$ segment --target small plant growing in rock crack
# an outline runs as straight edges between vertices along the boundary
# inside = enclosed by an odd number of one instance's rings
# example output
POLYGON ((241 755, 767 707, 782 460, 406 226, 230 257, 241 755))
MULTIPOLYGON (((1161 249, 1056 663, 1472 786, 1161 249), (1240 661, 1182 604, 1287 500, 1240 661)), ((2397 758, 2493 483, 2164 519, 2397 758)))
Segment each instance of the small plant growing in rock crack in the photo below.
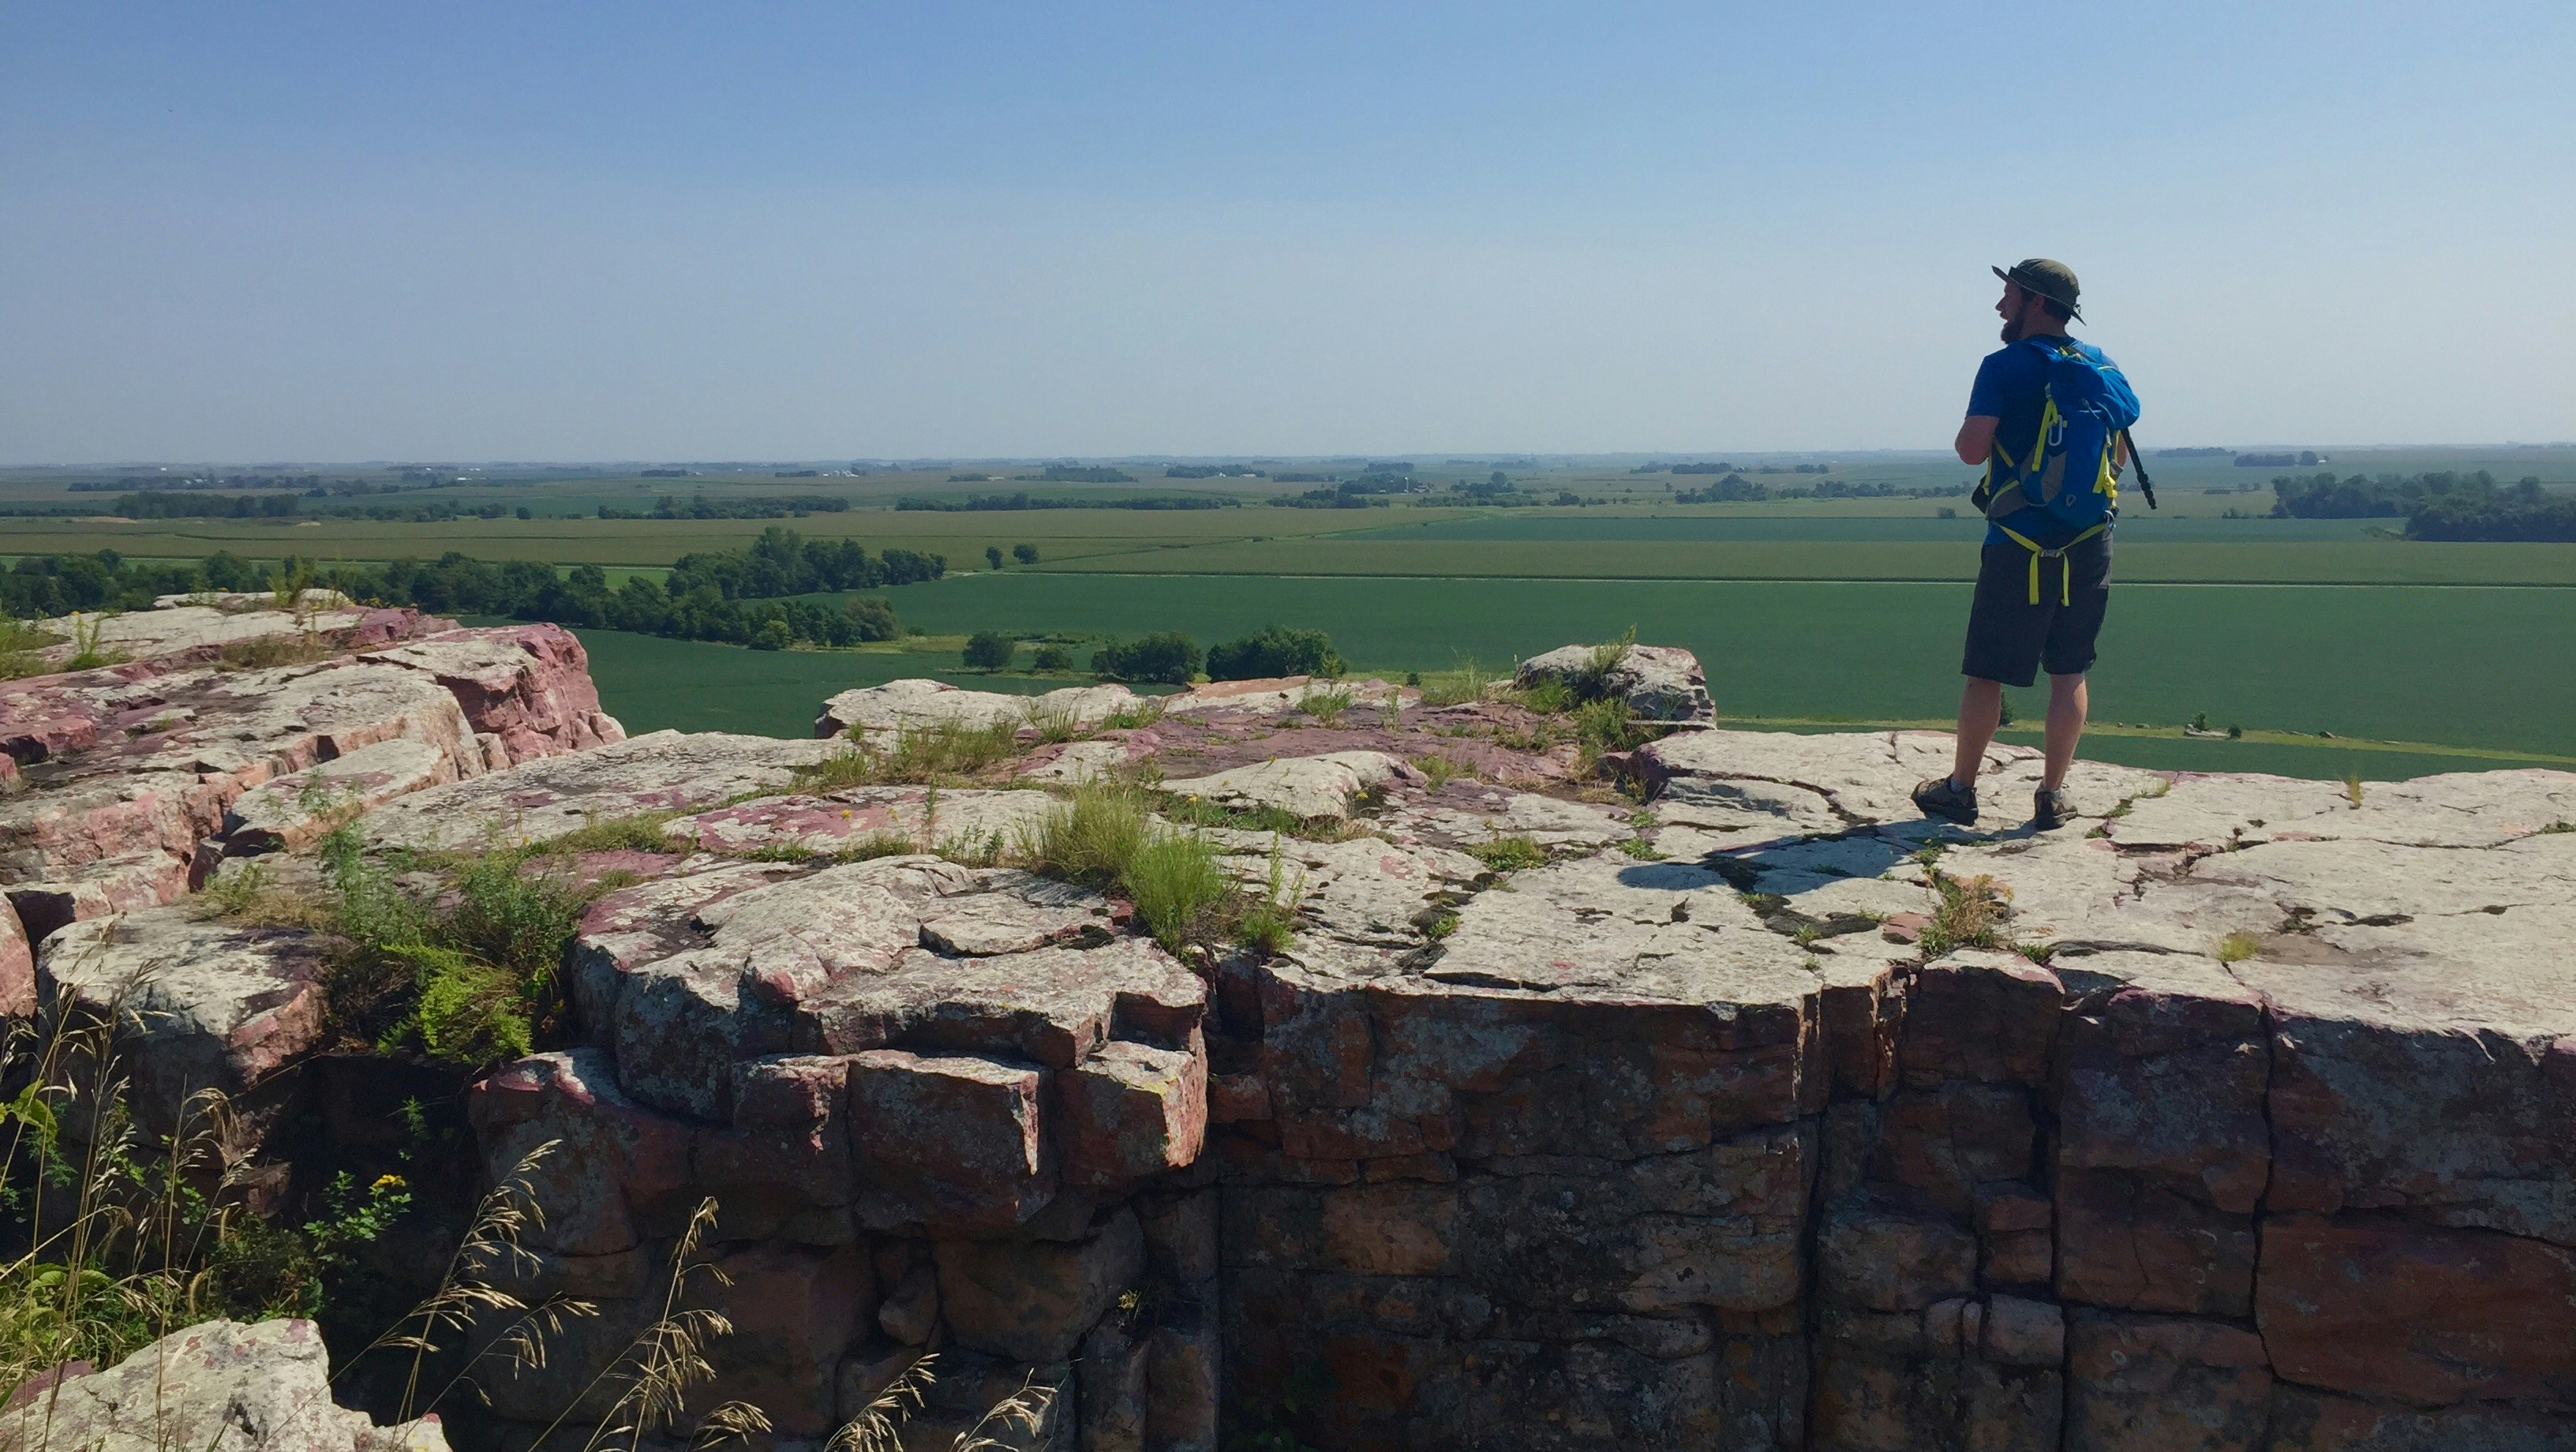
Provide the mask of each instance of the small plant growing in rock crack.
POLYGON ((1431 942, 1440 942, 1453 935, 1461 924, 1459 913, 1449 909, 1441 909, 1421 926, 1426 939, 1431 942))
POLYGON ((2364 785, 2357 769, 2347 772, 2344 784, 2350 806, 2355 810, 2363 805, 2364 785))
POLYGON ((1961 947, 2012 949, 2001 924, 2009 910, 2010 889, 1985 875, 1960 879, 1936 872, 1933 882, 1939 902, 1919 937, 1919 944, 1927 960, 1961 947))
POLYGON ((1146 697, 1132 705, 1120 708, 1102 719, 1100 726, 1102 730, 1134 730, 1149 727, 1161 720, 1167 705, 1161 697, 1146 697))
POLYGON ((1422 673, 1419 680, 1420 702, 1424 707, 1444 707, 1469 703, 1481 699, 1488 684, 1484 673, 1473 656, 1459 656, 1450 670, 1422 673))
POLYGON ((1634 647, 1637 630, 1632 624, 1619 639, 1594 646, 1585 665, 1569 682, 1577 700, 1589 702, 1600 699, 1607 694, 1609 676, 1623 664, 1634 647))
POLYGON ((1244 908, 1236 921, 1234 934, 1237 944, 1268 956, 1284 952, 1292 940, 1298 909, 1304 897, 1305 873, 1301 868, 1292 886, 1284 881, 1284 855, 1281 840, 1274 834, 1265 886, 1244 908))
POLYGON ((1666 860, 1667 855, 1656 848, 1644 837, 1634 837, 1618 842, 1618 849, 1633 860, 1650 862, 1666 860))
POLYGON ((584 826, 531 848, 532 855, 565 856, 596 852, 633 851, 668 854, 684 851, 686 845, 664 834, 664 826, 681 814, 671 811, 655 811, 615 817, 586 816, 584 826))
POLYGON ((1487 842, 1468 846, 1464 850, 1496 872, 1512 871, 1544 865, 1547 860, 1546 850, 1525 833, 1505 836, 1497 836, 1487 842))
POLYGON ((103 612, 95 615, 74 615, 73 622, 75 653, 64 662, 60 669, 70 671, 82 670, 122 663, 128 658, 124 652, 103 645, 102 636, 107 614, 103 612))
POLYGON ((387 865, 369 857, 352 823, 335 830, 321 844, 320 859, 338 899, 329 929, 339 943, 324 976, 330 1011, 341 1028, 390 1052, 415 1043, 429 1058, 471 1069, 529 1052, 563 1013, 560 961, 588 902, 616 883, 610 877, 583 884, 531 847, 492 848, 466 856, 436 892, 416 893, 387 865))
POLYGON ((1424 775, 1430 789, 1437 790, 1454 780, 1476 778, 1475 768, 1448 756, 1436 754, 1426 754, 1410 758, 1409 764, 1424 775))
POLYGON ((2259 934, 2241 931, 2226 934, 2219 944, 2218 957, 2222 963, 2232 964, 2248 960, 2258 955, 2262 947, 2262 938, 2259 934))
POLYGON ((862 728, 851 728, 849 748, 792 773, 797 791, 822 792, 863 785, 935 783, 963 784, 980 777, 993 765, 1020 755, 1019 722, 1007 719, 980 725, 944 722, 899 727, 890 746, 880 747, 869 740, 862 728))
POLYGON ((1298 699, 1296 710, 1326 727, 1336 726, 1355 701, 1353 694, 1347 687, 1334 687, 1322 690, 1310 690, 1298 699))

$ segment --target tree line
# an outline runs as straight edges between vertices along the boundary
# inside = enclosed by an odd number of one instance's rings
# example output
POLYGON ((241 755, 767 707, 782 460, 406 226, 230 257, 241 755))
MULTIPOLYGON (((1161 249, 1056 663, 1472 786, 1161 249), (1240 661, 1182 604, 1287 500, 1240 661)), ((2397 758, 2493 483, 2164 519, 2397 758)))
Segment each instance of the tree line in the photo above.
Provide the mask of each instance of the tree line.
POLYGON ((2276 499, 2272 515, 2277 518, 2405 518, 2405 535, 2415 539, 2473 542, 2512 541, 2576 542, 2576 496, 2549 493, 2536 476, 2527 476, 2511 485, 2502 485, 2486 470, 2471 473, 2431 472, 2409 476, 2356 474, 2340 479, 2329 471, 2306 477, 2278 476, 2271 480, 2276 499))
POLYGON ((612 589, 601 568, 584 564, 564 573, 538 561, 488 562, 452 551, 432 561, 396 560, 380 565, 325 565, 293 558, 267 568, 224 551, 189 565, 129 561, 118 553, 24 556, 0 577, 0 604, 11 617, 42 618, 89 611, 150 608, 156 596, 310 585, 331 588, 362 602, 417 606, 433 614, 494 616, 767 648, 804 644, 838 646, 895 638, 901 626, 888 599, 864 595, 842 602, 779 597, 933 580, 946 572, 944 558, 897 548, 872 556, 853 541, 808 541, 774 526, 748 549, 686 555, 660 583, 635 575, 612 589))

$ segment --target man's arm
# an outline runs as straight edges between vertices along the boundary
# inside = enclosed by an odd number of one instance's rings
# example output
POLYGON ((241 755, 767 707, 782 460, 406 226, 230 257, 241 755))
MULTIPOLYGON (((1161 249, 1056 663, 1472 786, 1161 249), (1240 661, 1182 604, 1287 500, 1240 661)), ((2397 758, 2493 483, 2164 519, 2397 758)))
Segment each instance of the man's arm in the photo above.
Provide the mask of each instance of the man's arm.
POLYGON ((1966 417, 1954 443, 1957 456, 1964 464, 1977 465, 1987 462, 1993 445, 1999 421, 1997 416, 1971 415, 1966 417))

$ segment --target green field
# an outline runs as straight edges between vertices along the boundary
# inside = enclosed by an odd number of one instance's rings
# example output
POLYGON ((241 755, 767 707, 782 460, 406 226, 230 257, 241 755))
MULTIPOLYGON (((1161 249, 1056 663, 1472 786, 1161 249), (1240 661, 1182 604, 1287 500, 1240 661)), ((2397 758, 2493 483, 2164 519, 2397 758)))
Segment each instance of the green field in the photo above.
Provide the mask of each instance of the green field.
MULTIPOLYGON (((1083 639, 1178 628, 1206 644, 1270 623, 1324 628, 1360 670, 1438 669, 1470 654, 1497 671, 1529 651, 1625 631, 1698 651, 1726 716, 1802 729, 1831 721, 1935 724, 1948 716, 1980 525, 1955 496, 1672 505, 1670 495, 1706 477, 1633 472, 1638 457, 1501 462, 1519 489, 1579 494, 1585 505, 1507 509, 1463 503, 1447 485, 1485 478, 1495 461, 1415 459, 1428 492, 1369 509, 1284 509, 1259 502, 1304 484, 1162 478, 1160 464, 1129 464, 1133 485, 949 482, 951 472, 1016 476, 1030 465, 946 465, 782 480, 771 467, 716 467, 676 481, 608 470, 493 471, 459 487, 367 499, 527 505, 534 518, 427 522, 9 518, 10 554, 114 549, 134 558, 299 555, 354 562, 443 554, 592 565, 649 579, 686 552, 740 548, 775 523, 817 537, 945 554, 951 577, 890 592, 905 625, 941 638, 942 650, 768 653, 587 631, 609 708, 639 730, 678 726, 803 735, 823 695, 912 673, 1027 690, 1067 683, 961 674, 954 639, 977 628, 1083 639), (896 511, 896 498, 1019 491, 1043 495, 1208 494, 1248 502, 1207 510, 896 511), (852 507, 779 520, 598 520, 596 506, 645 507, 662 494, 722 501, 834 494, 852 507), (1037 545, 1038 565, 986 572, 985 548, 1037 545)), ((2152 455, 2164 508, 2125 510, 2088 752, 2148 766, 2375 776, 2576 757, 2576 544, 2430 544, 2395 537, 2397 521, 2255 519, 2270 508, 2269 470, 2237 470, 2227 458, 2161 460, 2152 455), (2259 736, 2227 744, 2180 740, 2179 724, 2199 712, 2259 736)), ((2342 451, 2326 466, 2344 474, 2478 469, 2576 487, 2576 447, 2342 451)), ((1961 489, 1969 470, 1927 453, 1837 458, 1830 478, 1907 489, 1961 489)), ((0 470, 0 505, 112 507, 115 495, 68 491, 79 470, 0 470)), ((1790 470, 1821 455, 1660 455, 1735 460, 1777 489, 1815 481, 1790 470)), ((1353 474, 1357 460, 1264 463, 1264 468, 1353 474)))

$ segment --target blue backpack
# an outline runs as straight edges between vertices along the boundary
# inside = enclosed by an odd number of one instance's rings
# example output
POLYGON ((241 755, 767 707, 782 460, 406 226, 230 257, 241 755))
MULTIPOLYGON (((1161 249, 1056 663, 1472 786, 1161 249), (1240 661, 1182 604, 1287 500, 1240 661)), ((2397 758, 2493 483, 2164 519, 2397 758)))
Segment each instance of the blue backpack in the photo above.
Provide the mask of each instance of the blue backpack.
POLYGON ((2118 469, 2114 463, 2114 446, 2139 416, 2138 399, 2120 370, 2100 349, 2063 336, 2024 339, 2048 358, 2043 407, 2036 434, 2018 453, 1998 436, 1980 490, 1988 519, 2033 553, 2033 604, 2036 600, 2039 558, 2061 554, 2066 547, 2109 529, 2118 509, 2118 469), (2036 506, 2051 515, 2053 544, 2030 539, 2003 521, 2036 506))

